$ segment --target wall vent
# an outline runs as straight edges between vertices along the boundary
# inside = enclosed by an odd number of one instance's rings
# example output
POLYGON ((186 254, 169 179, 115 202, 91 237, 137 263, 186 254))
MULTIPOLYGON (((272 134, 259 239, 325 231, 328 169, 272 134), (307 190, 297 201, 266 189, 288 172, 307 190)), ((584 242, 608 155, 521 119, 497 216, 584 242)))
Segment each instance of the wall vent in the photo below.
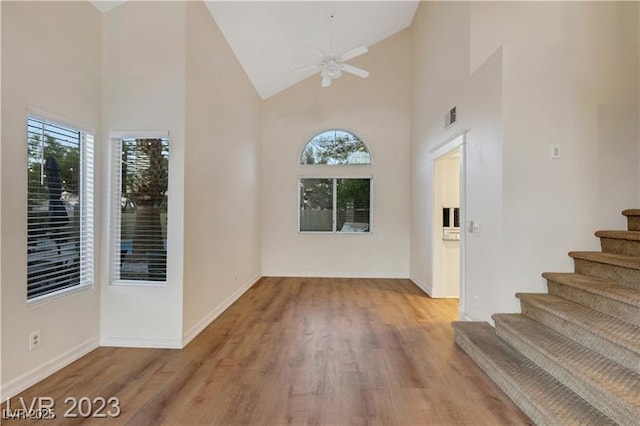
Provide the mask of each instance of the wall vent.
POLYGON ((446 113, 445 118, 445 129, 446 129, 456 123, 457 119, 457 113, 456 106, 452 108, 446 113))

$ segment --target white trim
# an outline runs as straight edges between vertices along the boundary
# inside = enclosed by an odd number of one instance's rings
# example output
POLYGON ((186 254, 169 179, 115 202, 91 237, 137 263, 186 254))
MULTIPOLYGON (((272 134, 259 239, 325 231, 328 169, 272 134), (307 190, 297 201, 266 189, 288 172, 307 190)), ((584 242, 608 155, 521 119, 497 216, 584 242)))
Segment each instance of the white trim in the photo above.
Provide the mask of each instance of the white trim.
POLYGON ((40 109, 36 107, 28 106, 27 109, 27 116, 32 116, 39 119, 74 128, 82 133, 87 133, 95 137, 95 129, 90 126, 80 123, 74 121, 51 113, 45 110, 40 109))
MULTIPOLYGON (((459 149, 460 153, 459 161, 460 211, 460 225, 461 230, 460 235, 460 287, 459 308, 463 313, 466 309, 466 236, 466 201, 467 197, 466 190, 466 136, 469 130, 464 130, 444 143, 433 149, 430 153, 430 158, 432 165, 432 239, 431 243, 432 247, 432 253, 436 253, 436 246, 439 242, 439 236, 435 232, 437 221, 436 207, 434 202, 435 192, 435 169, 434 165, 436 160, 446 154, 454 150, 459 149)), ((437 298, 442 291, 441 285, 436 280, 439 270, 439 266, 433 261, 432 268, 432 289, 437 298)))
MULTIPOLYGON (((378 279, 411 279, 408 273, 401 272, 385 274, 375 274, 373 275, 368 272, 345 272, 327 273, 326 271, 308 272, 308 271, 296 273, 292 273, 289 271, 263 271, 262 276, 265 277, 275 277, 320 278, 355 278, 378 279)), ((355 233, 351 233, 348 235, 352 235, 355 233)))
POLYGON ((430 160, 434 160, 466 143, 466 136, 469 131, 468 130, 464 130, 446 141, 440 145, 432 149, 429 154, 430 160))
POLYGON ((39 306, 52 302, 64 296, 78 292, 89 290, 93 288, 93 284, 81 284, 75 286, 62 289, 58 291, 42 295, 31 299, 27 299, 27 304, 28 308, 39 306))
POLYGON ((84 356, 99 347, 99 341, 98 337, 94 337, 35 368, 12 380, 2 385, 0 391, 0 400, 5 400, 18 394, 84 356))
POLYGON ((163 337, 135 336, 101 336, 100 346, 107 347, 145 348, 176 349, 182 349, 182 340, 178 337, 173 338, 163 337))
POLYGON ((128 287, 136 286, 143 287, 168 287, 168 281, 161 281, 139 280, 112 280, 109 284, 113 286, 128 287))
POLYGON ((161 131, 155 130, 153 131, 113 131, 109 133, 109 138, 112 139, 170 139, 170 135, 169 131, 161 131))
POLYGON ((192 327, 189 330, 184 336, 183 334, 182 346, 184 347, 188 344, 237 300, 256 283, 261 279, 261 275, 259 274, 250 279, 246 284, 239 288, 226 299, 206 315, 192 327))
POLYGON ((410 281, 418 287, 423 291, 430 297, 434 297, 432 295, 433 291, 432 286, 428 285, 422 281, 416 278, 410 278, 410 281))

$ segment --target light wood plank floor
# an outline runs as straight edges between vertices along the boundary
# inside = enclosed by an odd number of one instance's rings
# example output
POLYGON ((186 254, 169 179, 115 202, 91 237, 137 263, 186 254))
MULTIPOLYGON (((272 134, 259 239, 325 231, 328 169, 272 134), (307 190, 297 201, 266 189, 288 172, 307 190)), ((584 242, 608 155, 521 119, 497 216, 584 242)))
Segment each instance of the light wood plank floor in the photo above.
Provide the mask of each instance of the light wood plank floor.
POLYGON ((49 396, 55 398, 57 419, 43 424, 80 424, 83 419, 63 419, 63 399, 68 396, 116 396, 121 400, 122 414, 116 419, 84 420, 84 424, 133 425, 269 425, 292 424, 330 425, 372 424, 405 425, 512 425, 531 424, 528 419, 481 371, 454 343, 450 322, 457 318, 457 300, 432 300, 408 280, 263 278, 183 350, 100 348, 21 394, 27 401, 36 396, 49 396))

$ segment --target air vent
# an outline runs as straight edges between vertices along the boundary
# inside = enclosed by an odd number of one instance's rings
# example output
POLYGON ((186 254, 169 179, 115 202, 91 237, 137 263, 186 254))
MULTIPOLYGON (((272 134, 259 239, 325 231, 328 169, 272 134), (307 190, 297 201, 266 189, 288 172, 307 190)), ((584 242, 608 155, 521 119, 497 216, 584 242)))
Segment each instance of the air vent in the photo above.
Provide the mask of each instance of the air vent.
POLYGON ((445 129, 451 126, 456 123, 457 119, 457 115, 456 106, 455 106, 445 114, 445 129))

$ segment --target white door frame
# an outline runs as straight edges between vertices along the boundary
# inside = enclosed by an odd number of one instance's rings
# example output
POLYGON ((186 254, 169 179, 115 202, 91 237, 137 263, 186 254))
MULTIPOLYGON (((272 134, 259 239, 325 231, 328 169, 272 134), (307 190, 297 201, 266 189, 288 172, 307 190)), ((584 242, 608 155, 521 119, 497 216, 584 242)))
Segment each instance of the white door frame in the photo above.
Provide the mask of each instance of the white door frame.
MULTIPOLYGON (((459 311, 459 318, 463 318, 466 302, 465 292, 466 286, 466 193, 466 135, 468 131, 465 130, 446 142, 435 148, 430 153, 430 157, 432 169, 432 201, 432 239, 431 243, 432 247, 432 257, 436 250, 437 244, 439 244, 441 237, 435 230, 438 226, 438 220, 440 212, 439 207, 435 205, 435 161, 454 150, 459 149, 459 155, 460 215, 460 286, 459 311)), ((443 283, 437 281, 437 277, 441 276, 440 272, 441 266, 440 262, 432 262, 432 293, 433 297, 440 297, 443 293, 443 283)))

